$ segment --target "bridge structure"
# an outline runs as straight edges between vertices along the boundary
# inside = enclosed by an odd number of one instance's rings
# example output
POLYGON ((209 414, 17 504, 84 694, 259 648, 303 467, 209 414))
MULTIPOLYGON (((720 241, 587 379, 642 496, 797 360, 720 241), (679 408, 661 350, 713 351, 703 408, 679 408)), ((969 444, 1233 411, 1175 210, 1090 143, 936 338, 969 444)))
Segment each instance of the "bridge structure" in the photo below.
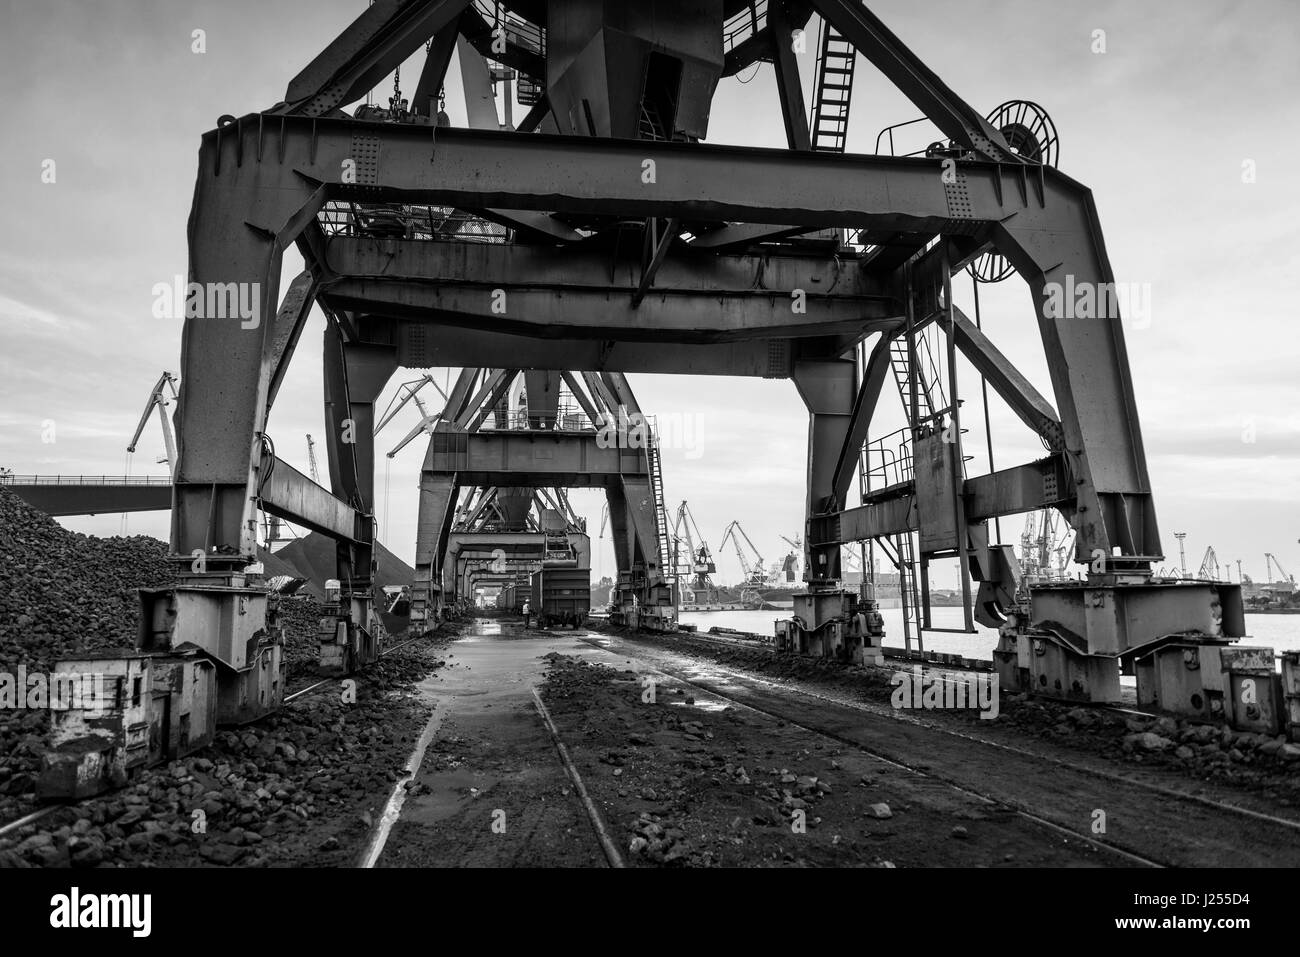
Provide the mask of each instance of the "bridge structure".
MULTIPOLYGON (((530 380, 529 399, 581 378, 595 413, 639 412, 625 377, 638 372, 786 379, 807 411, 804 591, 778 637, 780 649, 863 660, 879 657, 880 624, 870 593, 841 587, 841 547, 866 541, 883 548, 924 607, 930 561, 956 559, 973 620, 1002 630, 999 665, 1006 684, 1066 697, 1108 701, 1136 656, 1178 640, 1221 646, 1244 632, 1239 593, 1228 583, 1154 581, 1151 567, 1163 554, 1109 258, 1091 192, 1052 165, 1055 134, 1015 103, 986 114, 969 105, 862 3, 851 0, 656 0, 623 6, 596 0, 376 0, 292 80, 278 102, 247 116, 224 116, 201 139, 189 235, 189 279, 203 294, 184 324, 170 539, 186 591, 221 609, 257 595, 242 569, 253 557, 259 507, 335 537, 341 593, 330 613, 351 663, 373 654, 374 402, 398 368, 462 368, 448 411, 434 427, 422 471, 416 591, 427 615, 458 576, 449 555, 461 489, 605 488, 620 559, 620 606, 661 608, 667 536, 655 518, 655 456, 562 428, 529 404, 527 429, 486 429, 510 369, 530 380), (322 350, 329 490, 323 489, 274 456, 267 421, 313 305, 327 317, 322 350), (1025 283, 1052 386, 1048 400, 953 302, 952 278, 968 268, 989 280, 1013 274, 1025 283), (956 367, 959 355, 1044 443, 1038 460, 968 477, 956 367), (1017 568, 1009 547, 990 540, 989 519, 1046 508, 1058 508, 1073 526, 1081 581, 1030 588, 1029 603, 1016 604, 1017 568), (915 106, 935 141, 916 155, 846 153, 855 69, 874 68, 915 106), (717 83, 759 62, 773 65, 787 149, 720 146, 706 143, 717 83), (492 61, 516 70, 529 109, 512 130, 483 115, 456 129, 436 107, 454 49, 470 80, 492 61), (424 59, 413 96, 386 109, 351 105, 421 50, 424 59), (887 386, 898 391, 908 417, 895 455, 882 466, 876 413, 887 386), (817 50, 817 77, 808 113, 798 66, 804 48, 817 50), (307 266, 281 295, 279 273, 291 245, 307 266), (259 305, 248 318, 220 308, 223 296, 259 305), (1103 308, 1076 309, 1075 292, 1103 308)), ((180 617, 174 638, 204 641, 205 624, 180 617)))
POLYGON ((0 475, 0 485, 28 503, 49 515, 56 517, 167 510, 171 507, 171 478, 164 476, 120 476, 53 474, 45 475, 18 475, 6 473, 0 475))

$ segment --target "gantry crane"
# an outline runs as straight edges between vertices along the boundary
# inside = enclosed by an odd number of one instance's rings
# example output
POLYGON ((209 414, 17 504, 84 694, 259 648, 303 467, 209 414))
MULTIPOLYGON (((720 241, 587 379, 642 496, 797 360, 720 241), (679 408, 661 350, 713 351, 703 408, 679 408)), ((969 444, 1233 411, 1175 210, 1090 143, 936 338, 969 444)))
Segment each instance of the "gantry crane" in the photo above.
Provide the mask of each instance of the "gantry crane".
POLYGON ((716 596, 716 589, 710 577, 716 571, 716 565, 688 505, 684 499, 677 510, 672 533, 673 553, 671 567, 680 580, 686 580, 690 583, 684 590, 692 593, 688 601, 699 601, 702 594, 704 602, 711 602, 716 596), (682 556, 680 547, 684 540, 686 547, 686 556, 682 556))
POLYGON ((132 439, 127 448, 127 453, 134 453, 150 415, 156 408, 162 428, 167 458, 157 460, 169 464, 169 470, 174 471, 177 459, 176 443, 171 421, 167 414, 168 404, 178 398, 177 377, 173 372, 164 371, 155 385, 147 401, 132 439))
MULTIPOLYGON (((276 465, 261 436, 298 340, 292 333, 316 302, 326 315, 325 388, 333 408, 370 404, 398 368, 499 368, 525 357, 533 373, 599 372, 603 387, 628 374, 673 371, 792 380, 810 416, 801 550, 809 574, 779 648, 855 660, 879 658, 878 643, 860 629, 857 597, 839 586, 842 544, 895 540, 900 566, 957 557, 967 621, 1001 629, 1004 690, 1028 683, 1082 700, 1117 700, 1120 669, 1151 641, 1198 628, 1215 584, 1150 582, 1152 566, 1164 560, 1119 305, 1093 294, 1116 288, 1095 202, 1086 186, 1056 170, 1057 132, 1043 109, 1012 100, 985 114, 948 85, 864 4, 850 0, 753 4, 595 4, 555 1, 498 5, 509 30, 486 30, 482 3, 388 0, 368 7, 259 111, 224 117, 203 136, 188 231, 190 280, 211 289, 260 283, 290 245, 304 250, 305 269, 283 299, 275 282, 260 299, 260 327, 291 332, 274 350, 252 347, 241 323, 185 323, 177 429, 185 439, 175 471, 171 552, 181 569, 196 549, 208 549, 206 570, 177 587, 209 589, 212 603, 246 602, 243 569, 254 550, 248 515, 260 491, 285 513, 329 526, 354 609, 347 640, 365 632, 373 539, 373 434, 344 445, 333 424, 325 436, 339 485, 326 500, 276 465), (979 263, 997 265, 980 282, 1015 272, 1028 288, 1053 390, 1042 396, 950 295, 952 279, 979 263), (1074 560, 1088 569, 1086 589, 1042 588, 1013 623, 1003 612, 1018 581, 1012 548, 990 543, 989 521, 1042 507, 1060 508, 1076 529, 1074 560), (1044 442, 1045 458, 965 476, 957 352, 1044 442), (463 64, 472 51, 527 76, 536 102, 507 135, 494 115, 464 129, 444 128, 437 95, 453 57, 463 64), (878 138, 875 154, 848 153, 853 63, 869 64, 920 113, 928 148, 903 156, 878 138), (719 81, 762 61, 774 65, 772 117, 784 126, 787 150, 709 143, 719 81), (856 507, 849 496, 862 449, 873 442, 877 396, 905 355, 908 419, 905 473, 856 507), (396 94, 385 118, 353 104, 422 50, 421 81, 408 100, 396 94), (810 123, 798 58, 785 38, 808 26, 814 11, 825 21, 810 123), (919 354, 917 324, 946 341, 948 388, 940 392, 919 354), (443 231, 434 207, 504 228, 507 242, 443 231), (361 203, 404 228, 404 237, 366 235, 346 210, 361 203), (605 255, 631 230, 640 231, 641 260, 605 255), (860 366, 849 356, 876 335, 860 366), (1118 614, 1092 614, 1102 600, 1118 614), (806 308, 791 314, 786 294, 806 308)), ((655 589, 666 559, 653 481, 620 476, 611 497, 614 527, 635 533, 620 559, 655 589)), ((446 517, 457 494, 453 472, 427 478, 446 517)), ((179 623, 176 637, 208 640, 201 624, 179 623)), ((1221 638, 1240 637, 1245 621, 1225 616, 1221 638)))

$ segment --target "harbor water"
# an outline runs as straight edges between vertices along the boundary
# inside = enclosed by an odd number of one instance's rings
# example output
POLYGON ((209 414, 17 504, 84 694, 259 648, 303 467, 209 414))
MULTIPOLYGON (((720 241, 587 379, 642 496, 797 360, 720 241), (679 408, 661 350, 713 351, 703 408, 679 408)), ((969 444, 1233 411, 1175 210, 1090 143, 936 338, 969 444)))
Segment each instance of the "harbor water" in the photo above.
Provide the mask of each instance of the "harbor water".
MULTIPOLYGON (((776 610, 754 610, 700 613, 680 613, 679 623, 695 625, 700 632, 706 632, 713 626, 771 636, 775 621, 791 616, 791 608, 776 610)), ((1246 614, 1247 636, 1241 644, 1271 647, 1277 652, 1300 650, 1300 615, 1272 615, 1246 614)), ((925 650, 958 654, 967 657, 990 659, 997 642, 997 632, 977 625, 975 635, 928 631, 922 634, 920 647, 925 650)), ((885 608, 880 611, 885 623, 885 645, 892 647, 904 647, 903 610, 885 608)), ((938 607, 932 609, 932 625, 941 628, 963 628, 962 608, 957 607, 938 607)), ((917 648, 915 632, 912 647, 917 648)))

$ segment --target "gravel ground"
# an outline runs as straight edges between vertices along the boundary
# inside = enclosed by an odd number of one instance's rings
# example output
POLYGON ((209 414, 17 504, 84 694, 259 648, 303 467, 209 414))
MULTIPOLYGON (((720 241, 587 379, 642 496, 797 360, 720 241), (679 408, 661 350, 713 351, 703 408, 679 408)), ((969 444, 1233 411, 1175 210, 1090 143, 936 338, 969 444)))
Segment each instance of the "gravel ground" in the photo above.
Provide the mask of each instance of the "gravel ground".
POLYGON ((428 716, 429 708, 411 693, 414 682, 445 665, 437 650, 450 638, 450 632, 385 657, 356 680, 357 702, 346 703, 339 686, 327 686, 286 706, 281 712, 253 725, 221 731, 213 745, 185 759, 142 772, 127 788, 63 809, 31 828, 0 838, 0 866, 351 866, 356 860, 428 716))
MULTIPOLYGON (((1234 731, 1220 726, 1174 718, 1130 716, 1022 695, 1003 695, 999 720, 990 723, 967 711, 926 711, 925 720, 956 725, 974 733, 1015 739, 1036 738, 1066 750, 1074 750, 1251 792, 1271 804, 1283 807, 1300 805, 1300 747, 1284 737, 1234 731)), ((763 648, 725 647, 681 635, 672 645, 701 658, 781 680, 808 683, 854 699, 887 704, 894 688, 889 684, 890 671, 858 667, 828 660, 778 656, 763 648)))
MULTIPOLYGON (((358 702, 347 705, 327 686, 254 726, 219 732, 215 745, 183 760, 144 772, 128 788, 61 811, 16 835, 0 838, 0 866, 92 866, 209 863, 214 864, 349 863, 371 807, 382 803, 428 713, 409 693, 414 681, 443 664, 427 652, 447 639, 445 635, 385 658, 358 680, 358 702)), ((71 532, 8 492, 0 489, 0 672, 44 671, 62 655, 133 648, 138 622, 137 588, 167 587, 175 579, 165 543, 144 536, 102 539, 71 532)), ((48 711, 0 710, 0 824, 35 810, 34 783, 46 742, 48 711)), ((316 671, 319 605, 308 597, 291 597, 280 600, 289 685, 305 684, 316 671)))
POLYGON ((1099 852, 1083 843, 1046 838, 1035 826, 1009 811, 927 780, 799 726, 728 705, 673 682, 659 684, 654 701, 646 702, 640 675, 555 654, 542 695, 627 865, 637 867, 739 867, 1096 866, 1099 852))

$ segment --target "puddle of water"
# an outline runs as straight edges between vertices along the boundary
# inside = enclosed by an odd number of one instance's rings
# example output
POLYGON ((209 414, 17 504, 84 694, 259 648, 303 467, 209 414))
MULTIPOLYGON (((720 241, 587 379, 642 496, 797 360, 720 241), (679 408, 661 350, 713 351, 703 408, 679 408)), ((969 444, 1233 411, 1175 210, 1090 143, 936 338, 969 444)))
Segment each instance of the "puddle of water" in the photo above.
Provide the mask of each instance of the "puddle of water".
POLYGON ((689 703, 684 700, 671 700, 667 702, 670 707, 692 708, 707 712, 720 712, 726 709, 729 705, 729 703, 720 699, 703 699, 697 696, 693 704, 689 703))

